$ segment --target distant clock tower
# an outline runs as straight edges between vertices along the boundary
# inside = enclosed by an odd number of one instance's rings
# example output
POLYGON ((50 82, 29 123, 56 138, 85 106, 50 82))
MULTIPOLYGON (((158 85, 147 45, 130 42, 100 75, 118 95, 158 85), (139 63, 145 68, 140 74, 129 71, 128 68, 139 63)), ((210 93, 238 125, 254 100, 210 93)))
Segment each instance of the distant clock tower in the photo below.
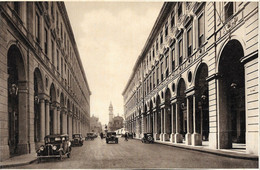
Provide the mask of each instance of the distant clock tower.
POLYGON ((113 107, 111 102, 110 101, 109 112, 109 122, 112 122, 113 118, 113 107))

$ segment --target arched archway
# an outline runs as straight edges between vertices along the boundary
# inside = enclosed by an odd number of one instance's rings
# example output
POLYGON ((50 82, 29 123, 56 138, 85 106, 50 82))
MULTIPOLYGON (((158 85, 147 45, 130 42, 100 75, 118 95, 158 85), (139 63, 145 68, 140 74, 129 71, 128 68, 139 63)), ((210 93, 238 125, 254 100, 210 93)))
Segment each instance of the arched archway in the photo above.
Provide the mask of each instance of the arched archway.
MULTIPOLYGON (((35 143, 42 142, 40 141, 44 139, 41 139, 41 121, 40 104, 40 99, 39 95, 44 92, 43 85, 43 81, 41 73, 38 67, 34 71, 34 141, 35 143)), ((43 123, 45 123, 44 121, 43 123)), ((45 129, 44 130, 45 132, 45 129)))
POLYGON ((57 115, 56 99, 56 92, 53 82, 50 87, 50 106, 49 110, 50 108, 49 115, 50 113, 49 117, 50 119, 49 126, 49 130, 50 130, 49 134, 53 134, 57 133, 57 121, 56 123, 57 119, 57 117, 56 113, 57 115))
POLYGON ((165 127, 164 125, 165 129, 165 135, 164 139, 167 141, 171 140, 170 139, 170 136, 172 127, 171 116, 171 108, 170 101, 171 95, 170 90, 168 87, 165 93, 165 114, 164 112, 165 120, 165 127))
MULTIPOLYGON (((182 135, 182 139, 185 139, 185 136, 187 132, 187 107, 185 95, 186 86, 183 78, 182 77, 179 81, 177 89, 177 99, 178 105, 177 103, 178 110, 177 108, 178 112, 177 111, 176 115, 178 122, 178 128, 176 129, 176 133, 180 133, 182 135)), ((181 140, 180 138, 179 141, 181 140)))
POLYGON ((244 67, 240 60, 244 55, 243 48, 238 40, 230 40, 225 46, 220 56, 218 67, 218 71, 220 75, 219 82, 219 89, 218 87, 219 95, 219 148, 232 148, 232 142, 245 143, 246 121, 245 114, 245 82, 244 67))
POLYGON ((18 149, 19 139, 21 138, 25 138, 26 132, 24 132, 28 129, 20 129, 21 126, 28 122, 23 122, 21 118, 22 117, 26 115, 26 107, 22 106, 27 103, 23 102, 26 97, 27 93, 20 93, 20 90, 24 90, 27 89, 26 79, 25 68, 23 58, 21 53, 19 49, 16 45, 12 45, 9 49, 7 55, 8 77, 7 83, 8 91, 8 130, 9 134, 8 135, 8 139, 10 155, 13 156, 17 154, 21 154, 22 153, 18 153, 18 149))
POLYGON ((150 124, 149 125, 149 133, 153 133, 154 129, 153 131, 153 104, 152 100, 150 100, 149 105, 150 114, 149 119, 150 124))
POLYGON ((61 134, 65 131, 63 129, 64 127, 63 128, 64 124, 65 110, 64 112, 65 106, 64 95, 65 94, 61 93, 60 98, 60 105, 61 109, 60 116, 60 129, 59 127, 60 131, 59 133, 61 134))
POLYGON ((208 76, 208 66, 204 63, 200 65, 197 71, 195 79, 195 85, 196 89, 195 100, 196 101, 195 105, 196 111, 195 109, 196 115, 195 113, 196 132, 198 132, 201 136, 201 140, 204 141, 208 141, 209 133, 209 104, 208 87, 208 83, 206 79, 208 76))
POLYGON ((156 137, 155 135, 156 140, 160 140, 161 128, 161 110, 160 106, 161 104, 161 100, 159 95, 157 95, 156 100, 156 137))
POLYGON ((70 106, 70 102, 68 98, 67 103, 67 133, 70 137, 71 134, 70 129, 71 128, 70 125, 70 115, 69 117, 71 109, 70 106))
POLYGON ((148 127, 147 124, 148 126, 147 114, 148 116, 147 109, 148 111, 146 103, 144 107, 143 121, 144 126, 143 133, 147 133, 148 131, 148 127))

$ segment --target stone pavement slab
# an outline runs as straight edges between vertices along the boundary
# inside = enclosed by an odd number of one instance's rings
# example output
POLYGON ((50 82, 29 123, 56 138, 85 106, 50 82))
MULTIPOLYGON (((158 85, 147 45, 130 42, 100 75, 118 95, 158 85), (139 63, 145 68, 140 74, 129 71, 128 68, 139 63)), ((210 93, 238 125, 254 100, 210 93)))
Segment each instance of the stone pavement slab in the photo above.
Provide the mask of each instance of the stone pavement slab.
POLYGON ((32 154, 27 154, 16 156, 13 157, 3 161, 4 162, 0 162, 0 168, 4 168, 11 167, 20 166, 32 163, 37 160, 37 154, 35 153, 30 153, 32 154))

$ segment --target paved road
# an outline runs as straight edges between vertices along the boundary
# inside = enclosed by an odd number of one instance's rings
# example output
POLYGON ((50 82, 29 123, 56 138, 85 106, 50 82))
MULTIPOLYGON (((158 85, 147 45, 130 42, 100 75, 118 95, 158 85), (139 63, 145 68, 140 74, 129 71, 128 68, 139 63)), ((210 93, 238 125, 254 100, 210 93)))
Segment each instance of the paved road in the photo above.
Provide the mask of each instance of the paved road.
POLYGON ((190 150, 183 149, 159 144, 144 144, 137 140, 130 140, 126 142, 123 138, 119 138, 119 144, 106 144, 104 139, 97 138, 93 141, 85 141, 83 147, 73 147, 72 151, 71 158, 66 158, 60 161, 58 160, 47 160, 38 164, 37 162, 26 166, 16 167, 17 168, 23 168, 32 169, 38 168, 42 169, 46 168, 57 169, 78 169, 76 168, 86 169, 123 168, 258 168, 258 161, 238 159, 236 158, 231 158, 190 150))

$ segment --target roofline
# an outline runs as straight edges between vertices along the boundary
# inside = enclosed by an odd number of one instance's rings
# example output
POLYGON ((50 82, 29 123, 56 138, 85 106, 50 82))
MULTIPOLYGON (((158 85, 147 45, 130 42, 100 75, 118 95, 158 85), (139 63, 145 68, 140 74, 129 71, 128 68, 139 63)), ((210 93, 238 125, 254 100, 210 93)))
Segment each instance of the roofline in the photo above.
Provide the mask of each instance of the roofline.
POLYGON ((63 12, 64 20, 65 20, 65 24, 67 25, 70 38, 71 38, 73 48, 74 48, 78 62, 79 62, 81 73, 82 71, 83 78, 86 84, 88 92, 89 92, 89 95, 91 95, 91 93, 87 80, 85 73, 85 71, 83 67, 82 62, 80 58, 79 52, 77 47, 77 43, 76 43, 73 31, 71 25, 68 15, 65 4, 64 2, 58 2, 56 3, 60 4, 61 10, 62 8, 61 12, 63 12))
POLYGON ((132 80, 134 76, 136 71, 139 64, 145 56, 144 55, 152 44, 154 42, 151 40, 155 39, 155 36, 158 32, 161 27, 161 22, 163 22, 168 14, 169 13, 165 13, 165 11, 169 10, 171 6, 175 4, 177 2, 164 2, 164 3, 157 18, 145 44, 140 55, 138 57, 133 68, 131 75, 127 83, 125 88, 122 93, 122 95, 124 95, 132 80))

